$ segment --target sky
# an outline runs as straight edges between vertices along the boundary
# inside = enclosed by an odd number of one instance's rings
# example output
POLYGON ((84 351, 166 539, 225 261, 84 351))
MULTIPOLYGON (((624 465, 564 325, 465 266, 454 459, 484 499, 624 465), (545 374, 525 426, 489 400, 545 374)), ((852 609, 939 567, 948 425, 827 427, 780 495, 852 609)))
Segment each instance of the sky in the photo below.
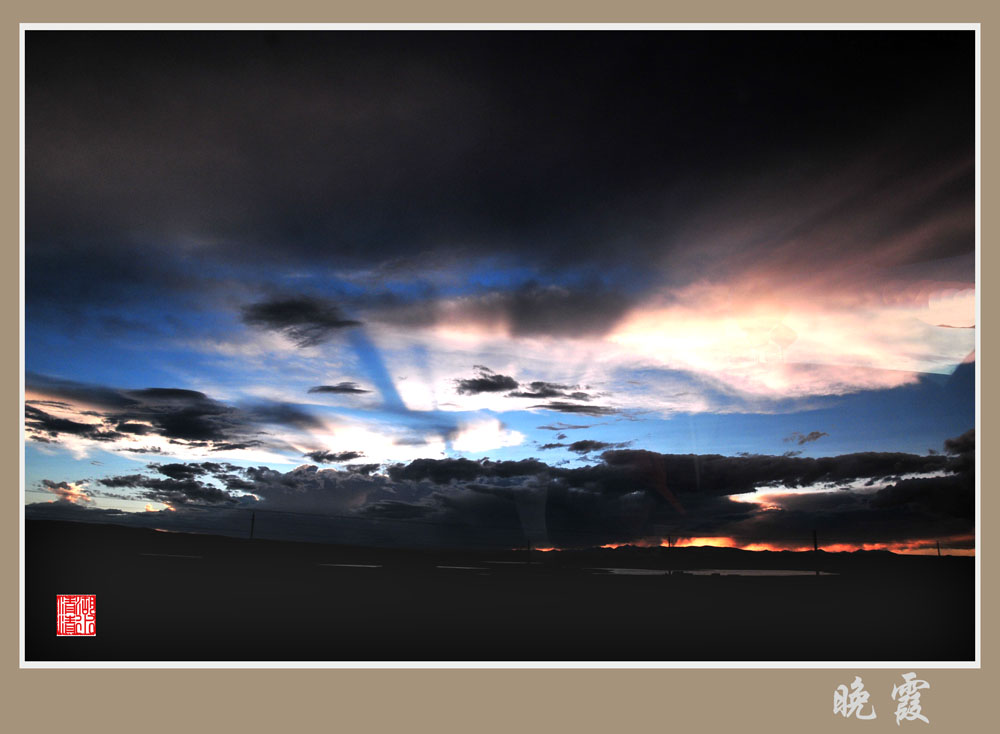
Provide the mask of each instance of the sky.
POLYGON ((814 530, 827 549, 972 552, 975 538, 975 57, 972 31, 29 31, 25 47, 25 516, 243 534, 250 512, 273 537, 409 546, 567 547, 675 542, 779 550, 811 547, 814 530))

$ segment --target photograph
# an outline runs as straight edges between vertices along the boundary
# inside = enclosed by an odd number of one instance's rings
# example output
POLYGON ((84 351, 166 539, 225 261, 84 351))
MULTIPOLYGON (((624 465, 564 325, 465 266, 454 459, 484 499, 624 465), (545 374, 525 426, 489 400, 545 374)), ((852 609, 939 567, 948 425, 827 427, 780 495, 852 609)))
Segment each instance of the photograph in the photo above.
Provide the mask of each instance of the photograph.
POLYGON ((979 662, 978 494, 978 31, 971 27, 639 27, 95 28, 36 26, 22 31, 22 665, 199 664, 705 666, 979 662))

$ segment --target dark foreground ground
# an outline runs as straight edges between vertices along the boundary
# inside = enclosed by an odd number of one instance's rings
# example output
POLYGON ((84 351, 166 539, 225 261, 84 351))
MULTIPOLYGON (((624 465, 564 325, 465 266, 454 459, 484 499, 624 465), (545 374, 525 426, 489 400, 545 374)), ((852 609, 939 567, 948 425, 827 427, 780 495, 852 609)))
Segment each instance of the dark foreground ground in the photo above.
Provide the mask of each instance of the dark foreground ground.
POLYGON ((27 520, 25 535, 25 652, 27 661, 749 661, 954 661, 974 659, 974 566, 972 558, 895 556, 888 553, 755 553, 725 549, 624 549, 550 553, 516 551, 455 553, 369 549, 169 533, 104 525, 27 520), (57 593, 97 594, 96 637, 56 637, 57 593), (692 575, 684 569, 820 569, 833 575, 763 576, 692 575), (613 574, 605 568, 675 570, 670 574, 613 574))

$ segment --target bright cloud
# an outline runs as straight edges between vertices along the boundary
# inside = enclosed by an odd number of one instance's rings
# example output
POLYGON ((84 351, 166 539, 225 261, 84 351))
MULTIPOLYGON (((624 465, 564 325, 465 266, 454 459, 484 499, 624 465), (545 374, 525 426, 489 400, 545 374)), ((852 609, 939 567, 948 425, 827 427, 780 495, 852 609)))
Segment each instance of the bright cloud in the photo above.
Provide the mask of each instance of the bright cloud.
POLYGON ((455 451, 477 453, 505 447, 520 445, 524 440, 524 435, 518 431, 506 429, 499 420, 493 419, 473 423, 463 427, 452 440, 452 446, 455 451))

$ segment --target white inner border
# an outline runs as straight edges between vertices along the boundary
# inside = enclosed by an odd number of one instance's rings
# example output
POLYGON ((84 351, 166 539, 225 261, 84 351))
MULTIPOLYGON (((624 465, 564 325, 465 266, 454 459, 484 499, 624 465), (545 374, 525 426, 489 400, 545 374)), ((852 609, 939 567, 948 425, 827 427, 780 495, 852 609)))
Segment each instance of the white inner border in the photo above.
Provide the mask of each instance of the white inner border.
POLYGON ((19 668, 363 668, 486 668, 509 669, 525 668, 740 669, 843 669, 908 668, 937 669, 981 669, 981 450, 976 450, 975 586, 975 661, 871 661, 867 662, 681 661, 328 661, 100 661, 25 661, 24 531, 25 527, 25 442, 23 418, 25 395, 25 211, 24 207, 25 155, 25 30, 489 30, 900 30, 972 30, 975 34, 975 243, 976 297, 975 429, 978 442, 981 432, 981 23, 581 23, 21 23, 19 35, 19 167, 20 185, 19 208, 20 283, 19 324, 20 453, 19 586, 19 668))

